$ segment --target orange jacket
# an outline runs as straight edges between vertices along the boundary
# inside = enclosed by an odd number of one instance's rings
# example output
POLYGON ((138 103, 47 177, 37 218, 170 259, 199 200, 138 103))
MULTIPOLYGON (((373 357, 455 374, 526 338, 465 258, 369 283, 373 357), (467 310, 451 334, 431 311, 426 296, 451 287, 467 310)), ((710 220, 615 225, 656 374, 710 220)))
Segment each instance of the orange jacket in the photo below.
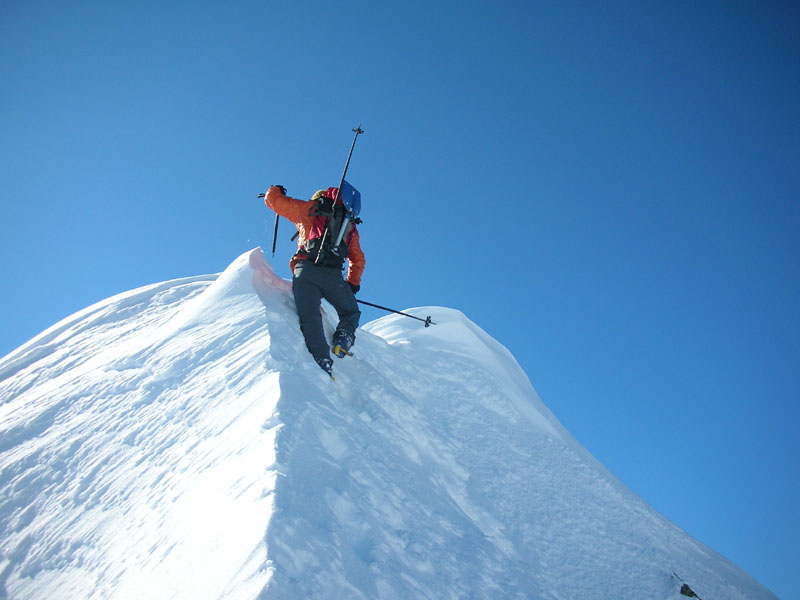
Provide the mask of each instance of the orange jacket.
MULTIPOLYGON (((312 227, 312 218, 309 213, 315 206, 316 202, 296 199, 284 195, 278 186, 271 186, 265 196, 265 205, 278 214, 288 219, 294 223, 298 231, 298 248, 302 248, 312 227)), ((359 232, 355 230, 349 246, 347 281, 354 285, 359 285, 365 265, 365 257, 360 245, 359 232)), ((293 272, 297 259, 294 255, 290 261, 290 266, 293 272)))

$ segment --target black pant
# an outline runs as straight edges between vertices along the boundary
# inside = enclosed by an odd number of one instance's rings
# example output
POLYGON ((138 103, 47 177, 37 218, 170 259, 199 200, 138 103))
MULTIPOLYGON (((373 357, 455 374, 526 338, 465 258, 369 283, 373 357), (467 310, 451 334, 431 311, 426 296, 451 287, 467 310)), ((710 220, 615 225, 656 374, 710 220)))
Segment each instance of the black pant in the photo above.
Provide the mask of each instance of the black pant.
POLYGON ((355 340, 355 331, 359 324, 360 312, 353 292, 349 285, 342 277, 341 270, 337 268, 323 267, 316 265, 311 260, 305 260, 296 264, 294 271, 293 290, 300 326, 308 349, 316 361, 330 356, 330 348, 325 338, 320 310, 321 299, 324 298, 336 309, 339 319, 337 330, 348 334, 355 340))

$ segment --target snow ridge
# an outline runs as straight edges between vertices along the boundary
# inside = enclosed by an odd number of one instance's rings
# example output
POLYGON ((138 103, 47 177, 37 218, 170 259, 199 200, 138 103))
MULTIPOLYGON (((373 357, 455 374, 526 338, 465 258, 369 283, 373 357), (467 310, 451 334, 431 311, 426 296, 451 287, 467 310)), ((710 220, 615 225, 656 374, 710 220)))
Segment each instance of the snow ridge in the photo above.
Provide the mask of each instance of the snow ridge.
POLYGON ((545 598, 631 598, 678 599, 682 578, 704 599, 775 598, 751 577, 668 521, 630 492, 581 447, 547 409, 510 353, 457 310, 434 307, 411 309, 412 314, 431 315, 439 325, 428 328, 394 314, 361 327, 352 358, 336 362, 334 383, 310 360, 297 325, 289 283, 276 276, 259 249, 240 255, 222 274, 164 282, 110 298, 60 322, 0 362, 0 598, 545 598))

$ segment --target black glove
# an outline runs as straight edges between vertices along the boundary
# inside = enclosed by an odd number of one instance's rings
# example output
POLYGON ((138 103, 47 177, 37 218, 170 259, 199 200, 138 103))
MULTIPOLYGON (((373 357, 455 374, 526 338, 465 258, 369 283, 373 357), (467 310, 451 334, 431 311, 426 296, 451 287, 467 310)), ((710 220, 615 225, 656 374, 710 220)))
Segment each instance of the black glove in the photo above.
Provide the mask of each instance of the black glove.
POLYGON ((355 294, 357 294, 360 289, 360 285, 353 284, 348 282, 349 285, 355 296, 355 294))

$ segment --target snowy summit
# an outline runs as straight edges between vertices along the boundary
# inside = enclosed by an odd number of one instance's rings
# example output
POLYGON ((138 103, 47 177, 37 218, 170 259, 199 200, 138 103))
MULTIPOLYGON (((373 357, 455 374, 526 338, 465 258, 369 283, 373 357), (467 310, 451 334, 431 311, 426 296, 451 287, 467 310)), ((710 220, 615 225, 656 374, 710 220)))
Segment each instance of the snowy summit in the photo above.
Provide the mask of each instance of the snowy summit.
POLYGON ((410 310, 419 317, 432 316, 436 327, 393 314, 359 328, 353 356, 336 362, 335 383, 310 359, 298 326, 289 282, 276 277, 259 248, 236 259, 222 274, 169 281, 115 296, 64 319, 0 361, 0 598, 16 599, 463 599, 629 599, 678 600, 692 593, 704 600, 766 599, 775 597, 749 575, 657 513, 599 464, 561 425, 539 398, 511 353, 458 311, 432 307, 410 310))

